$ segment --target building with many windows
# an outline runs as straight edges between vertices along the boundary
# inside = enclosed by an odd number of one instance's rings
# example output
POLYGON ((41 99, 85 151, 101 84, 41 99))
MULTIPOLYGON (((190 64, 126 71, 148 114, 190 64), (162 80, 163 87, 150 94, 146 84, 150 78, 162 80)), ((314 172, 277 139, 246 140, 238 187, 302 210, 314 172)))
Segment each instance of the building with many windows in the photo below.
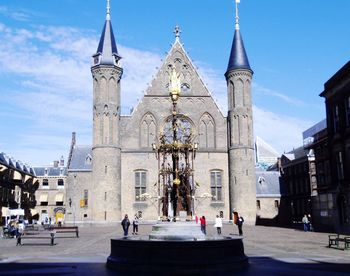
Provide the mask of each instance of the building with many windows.
POLYGON ((194 170, 191 180, 191 200, 193 204, 192 215, 197 214, 213 218, 217 215, 229 219, 234 209, 238 210, 247 223, 255 223, 256 215, 256 187, 255 179, 251 84, 253 72, 249 64, 237 19, 231 51, 225 76, 227 82, 228 112, 226 116, 220 110, 180 41, 180 27, 175 27, 175 41, 151 83, 147 88, 143 97, 130 115, 120 115, 120 95, 123 70, 112 28, 109 5, 101 37, 91 68, 93 88, 93 144, 86 146, 78 145, 74 134, 72 140, 68 163, 66 198, 70 203, 66 205, 66 221, 99 223, 119 221, 126 213, 130 215, 137 214, 148 220, 160 219, 160 206, 165 199, 161 192, 170 182, 161 182, 159 177, 160 169, 152 146, 171 133, 171 110, 172 104, 169 94, 169 76, 175 70, 179 78, 181 90, 178 105, 179 114, 176 123, 180 135, 190 135, 198 146, 193 166, 194 170))
POLYGON ((8 220, 14 217, 19 218, 19 216, 25 217, 31 221, 34 214, 34 208, 36 204, 36 200, 35 193, 39 185, 35 172, 32 167, 29 166, 20 161, 10 157, 2 152, 0 155, 0 226, 7 224, 8 220))
POLYGON ((67 169, 64 165, 64 160, 62 156, 60 161, 54 161, 53 165, 38 167, 34 167, 35 172, 37 177, 39 181, 39 186, 36 192, 37 206, 36 204, 35 210, 38 215, 38 221, 45 223, 63 221, 65 217, 66 199, 65 194, 65 190, 67 174, 67 169))
POLYGON ((310 156, 309 151, 301 147, 284 154, 281 157, 280 163, 281 183, 284 187, 285 193, 281 200, 285 208, 283 208, 284 214, 281 218, 281 222, 284 224, 289 224, 295 222, 300 222, 302 218, 305 214, 312 214, 311 190, 310 181, 310 171, 312 156, 310 156))
POLYGON ((325 99, 327 122, 327 129, 328 161, 324 164, 329 164, 323 169, 328 171, 328 166, 330 166, 331 175, 325 174, 325 182, 328 183, 326 196, 332 203, 332 213, 327 215, 330 216, 336 231, 341 232, 350 232, 350 144, 350 62, 348 62, 324 84, 324 91, 319 95, 325 99))

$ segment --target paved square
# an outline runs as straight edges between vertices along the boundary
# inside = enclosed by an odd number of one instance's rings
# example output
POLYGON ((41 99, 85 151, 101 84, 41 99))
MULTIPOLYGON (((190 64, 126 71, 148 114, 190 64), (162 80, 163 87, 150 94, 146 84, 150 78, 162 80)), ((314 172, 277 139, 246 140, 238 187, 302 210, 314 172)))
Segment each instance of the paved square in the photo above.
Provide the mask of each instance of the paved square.
MULTIPOLYGON (((80 238, 75 238, 73 234, 61 234, 55 240, 56 245, 51 247, 47 241, 26 240, 23 246, 16 246, 16 239, 0 239, 0 275, 45 275, 52 274, 61 275, 65 274, 78 275, 84 274, 95 275, 114 275, 113 271, 108 270, 105 266, 106 260, 110 252, 110 239, 122 237, 122 230, 120 225, 113 226, 83 226, 79 228, 80 238)), ((350 250, 346 251, 328 248, 328 233, 308 232, 293 229, 245 225, 243 228, 245 253, 249 258, 250 268, 238 274, 245 275, 304 275, 312 273, 319 275, 350 275, 350 250)), ((224 224, 223 235, 238 235, 237 227, 230 224, 224 224)), ((147 235, 151 230, 151 224, 141 224, 140 229, 140 235, 147 235)), ((212 225, 207 225, 207 231, 209 235, 216 235, 212 225)))

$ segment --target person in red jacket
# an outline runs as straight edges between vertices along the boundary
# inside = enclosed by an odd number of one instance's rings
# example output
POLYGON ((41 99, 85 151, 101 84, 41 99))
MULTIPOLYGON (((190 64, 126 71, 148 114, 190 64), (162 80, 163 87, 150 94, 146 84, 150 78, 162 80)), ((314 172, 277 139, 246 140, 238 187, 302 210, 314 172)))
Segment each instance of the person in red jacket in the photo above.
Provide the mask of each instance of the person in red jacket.
POLYGON ((201 230, 206 236, 206 221, 205 216, 202 216, 200 219, 201 230))

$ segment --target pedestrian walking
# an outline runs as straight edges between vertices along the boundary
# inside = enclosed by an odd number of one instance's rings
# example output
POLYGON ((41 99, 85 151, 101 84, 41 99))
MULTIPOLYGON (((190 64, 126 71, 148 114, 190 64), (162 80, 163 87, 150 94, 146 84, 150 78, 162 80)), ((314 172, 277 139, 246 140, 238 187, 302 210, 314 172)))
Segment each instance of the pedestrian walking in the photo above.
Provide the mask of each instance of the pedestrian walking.
POLYGON ((221 235, 222 221, 222 219, 218 216, 220 215, 217 215, 215 221, 214 227, 218 228, 217 229, 217 234, 220 235, 221 235))
POLYGON ((137 215, 135 214, 133 221, 133 233, 131 234, 135 235, 138 235, 138 231, 139 219, 137 215))
POLYGON ((245 219, 241 216, 240 215, 237 221, 237 224, 240 237, 241 236, 243 235, 243 231, 242 229, 244 220, 245 219))
POLYGON ((125 238, 127 235, 128 237, 128 231, 130 224, 130 220, 129 222, 128 216, 126 213, 125 216, 121 223, 124 233, 125 238))
POLYGON ((206 236, 206 221, 205 216, 203 216, 199 219, 200 221, 201 230, 206 236))
POLYGON ((313 227, 312 223, 311 216, 312 215, 308 214, 308 221, 309 221, 308 225, 308 229, 309 231, 313 231, 314 230, 313 227))
POLYGON ((306 213, 302 219, 303 227, 305 232, 307 232, 309 227, 309 221, 307 216, 306 213))

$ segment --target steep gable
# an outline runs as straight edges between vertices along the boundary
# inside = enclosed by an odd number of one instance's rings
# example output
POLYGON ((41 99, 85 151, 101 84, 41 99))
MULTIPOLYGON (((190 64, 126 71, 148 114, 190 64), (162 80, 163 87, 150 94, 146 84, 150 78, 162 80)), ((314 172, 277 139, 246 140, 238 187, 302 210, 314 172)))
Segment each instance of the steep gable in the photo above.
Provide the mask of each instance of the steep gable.
POLYGON ((210 92, 205 85, 182 45, 179 41, 175 41, 175 42, 169 52, 151 84, 147 89, 145 95, 148 96, 169 96, 169 77, 173 67, 175 66, 177 72, 180 76, 182 90, 181 97, 192 96, 210 96, 210 92))

